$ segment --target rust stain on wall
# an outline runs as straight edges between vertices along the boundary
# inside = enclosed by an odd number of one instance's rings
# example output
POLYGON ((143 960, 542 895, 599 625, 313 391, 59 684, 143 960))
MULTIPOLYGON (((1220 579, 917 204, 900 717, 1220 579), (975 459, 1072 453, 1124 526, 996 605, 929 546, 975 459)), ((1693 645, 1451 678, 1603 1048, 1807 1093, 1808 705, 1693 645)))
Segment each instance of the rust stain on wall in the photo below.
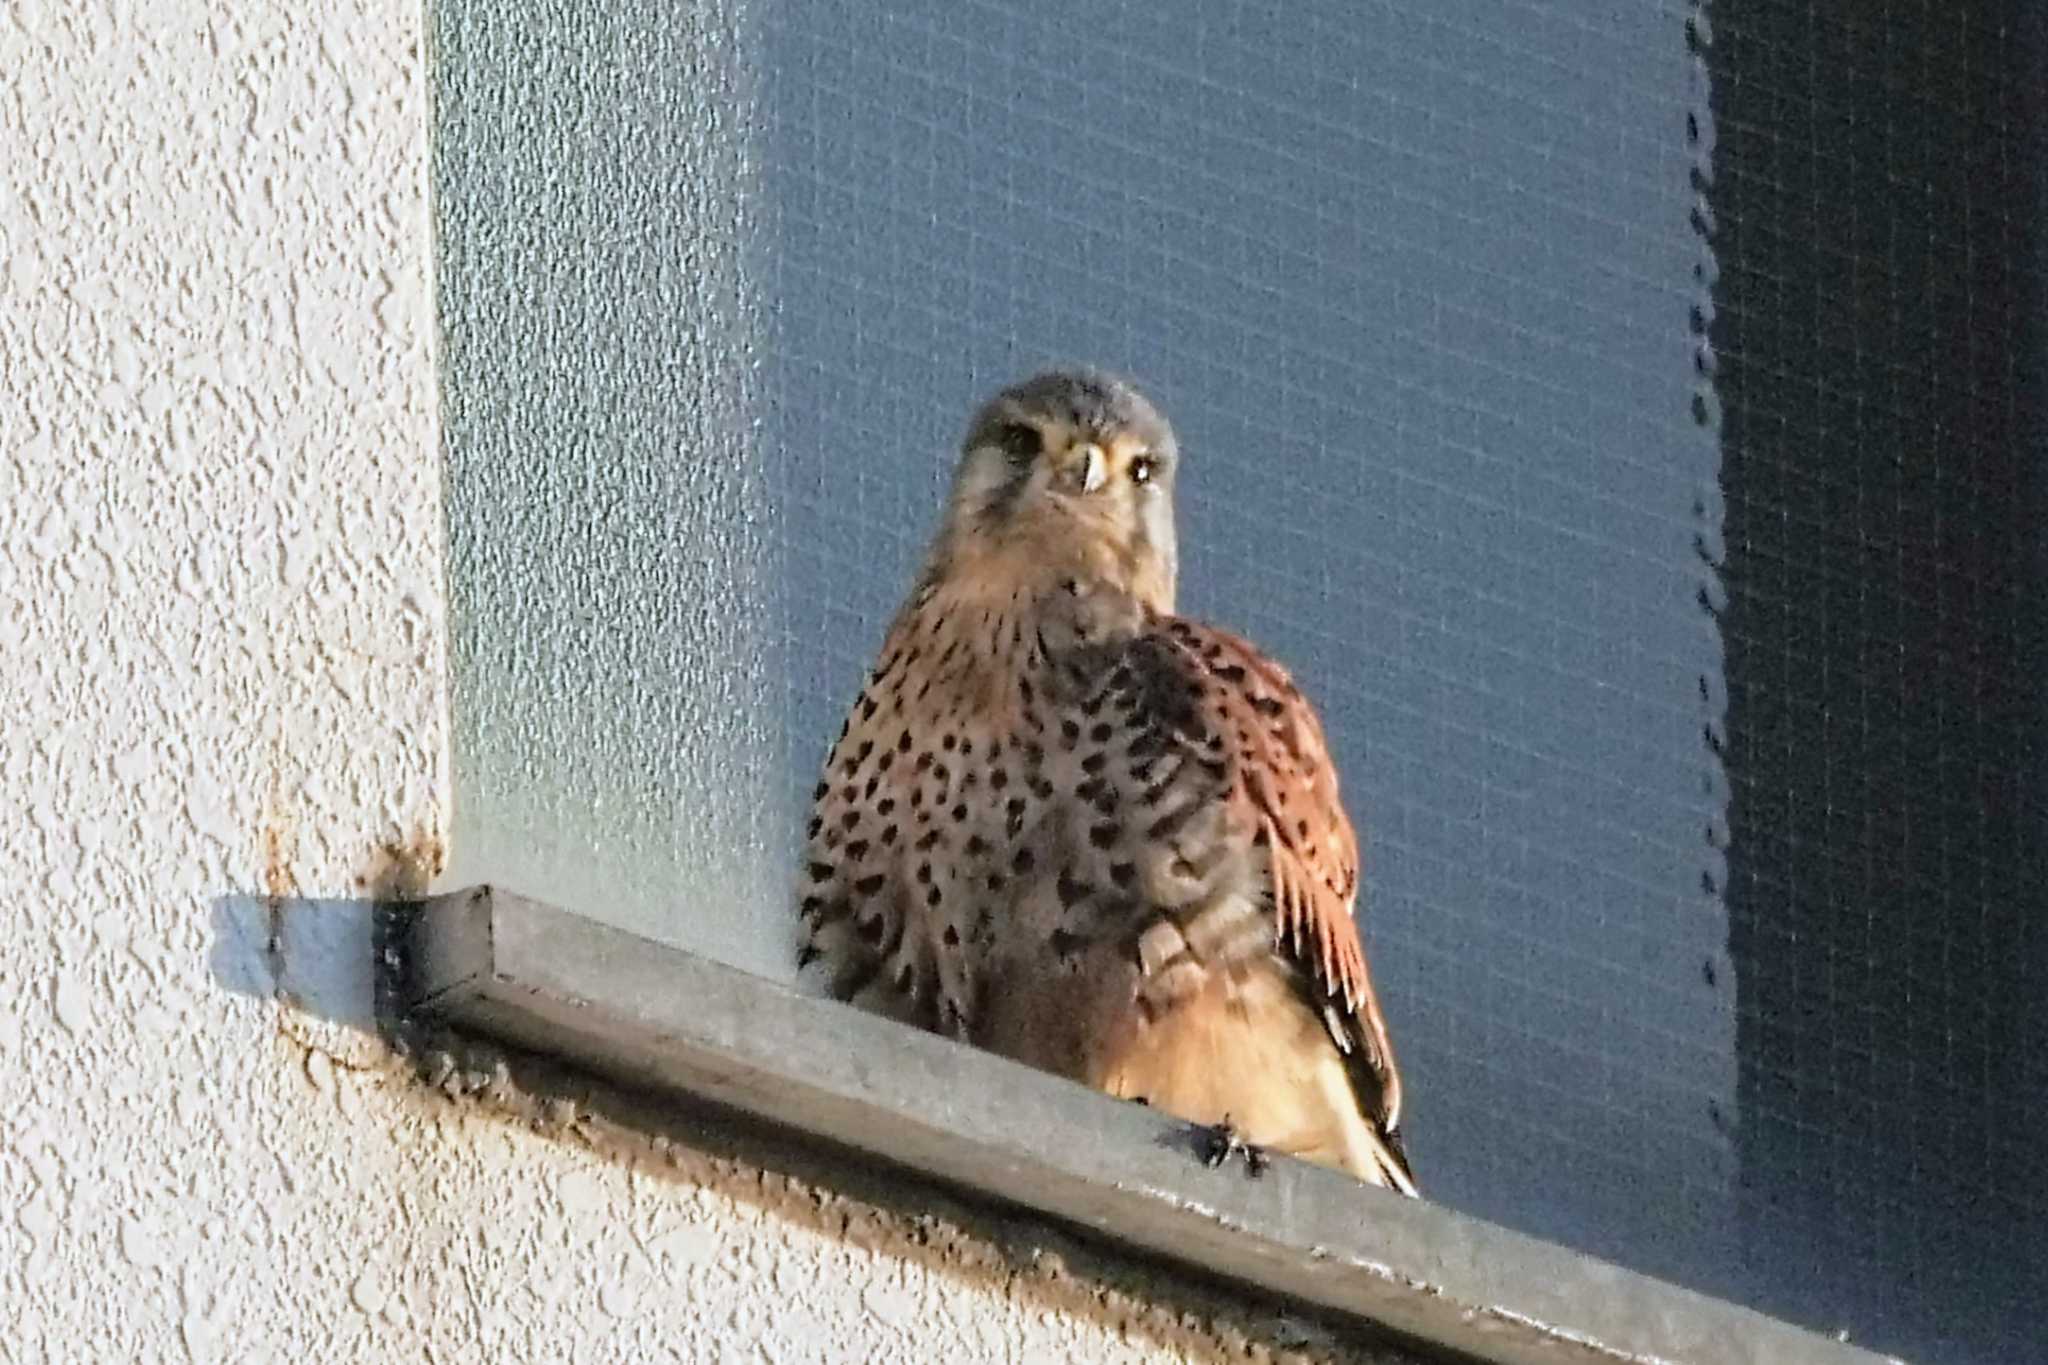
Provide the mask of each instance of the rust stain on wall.
POLYGON ((361 873, 354 878, 355 887, 373 900, 380 902, 416 898, 425 894, 431 884, 445 869, 447 857, 446 840, 438 828, 417 825, 410 833, 377 844, 361 873))
POLYGON ((297 840, 295 823, 279 811, 266 816, 260 835, 263 885, 268 898, 280 900, 297 894, 298 884, 293 868, 297 840))

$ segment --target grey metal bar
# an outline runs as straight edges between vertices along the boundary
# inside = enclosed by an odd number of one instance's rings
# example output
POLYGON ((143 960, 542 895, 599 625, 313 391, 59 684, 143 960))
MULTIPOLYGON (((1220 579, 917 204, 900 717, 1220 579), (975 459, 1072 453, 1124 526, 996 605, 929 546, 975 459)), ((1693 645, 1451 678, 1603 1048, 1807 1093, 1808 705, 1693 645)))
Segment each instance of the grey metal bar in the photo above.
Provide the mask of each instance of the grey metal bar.
POLYGON ((1154 1254, 1367 1320, 1428 1343, 1508 1365, 1578 1361, 1689 1362, 1698 1365, 1875 1365, 1886 1358, 1423 1201, 1409 1200, 1296 1161, 1277 1161, 1256 1181, 1237 1167, 1211 1171, 1192 1158, 1175 1120, 961 1045, 825 1001, 505 891, 480 886, 423 902, 403 931, 409 1009, 637 1084, 687 1092, 1068 1221, 1154 1254))

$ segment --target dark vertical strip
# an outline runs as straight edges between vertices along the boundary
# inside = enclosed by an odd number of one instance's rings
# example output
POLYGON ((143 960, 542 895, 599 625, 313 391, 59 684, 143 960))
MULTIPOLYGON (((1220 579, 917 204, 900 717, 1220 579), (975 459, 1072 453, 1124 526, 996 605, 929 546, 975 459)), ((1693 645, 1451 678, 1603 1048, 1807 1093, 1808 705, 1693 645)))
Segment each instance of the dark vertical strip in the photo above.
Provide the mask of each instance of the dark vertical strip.
POLYGON ((2036 66, 2016 40, 2017 6, 2007 3, 1873 7, 1851 0, 1806 5, 1718 4, 1712 10, 1716 142, 1711 197, 1719 272, 1711 332, 1724 445, 1731 939, 1739 979, 1740 1121, 1746 1232, 1761 1305, 1824 1327, 1852 1323, 1874 1344, 1946 1360, 2019 1359, 2035 1338, 2025 1290, 2040 1257, 2014 1253, 2041 1210, 2041 1068, 2020 1041, 2041 1036, 2044 793, 2043 410, 2036 66))

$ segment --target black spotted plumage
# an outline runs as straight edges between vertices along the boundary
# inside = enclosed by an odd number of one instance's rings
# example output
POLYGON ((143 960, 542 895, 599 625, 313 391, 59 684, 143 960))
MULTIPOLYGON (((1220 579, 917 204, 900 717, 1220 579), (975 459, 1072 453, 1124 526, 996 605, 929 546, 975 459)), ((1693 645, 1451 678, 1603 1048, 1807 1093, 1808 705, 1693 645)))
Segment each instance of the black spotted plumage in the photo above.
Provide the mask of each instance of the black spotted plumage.
POLYGON ((975 421, 939 539, 828 759, 808 827, 799 957, 822 964, 834 995, 1208 1124, 1227 1120, 1250 1139, 1413 1193, 1399 1139, 1400 1081, 1351 913, 1358 890, 1358 851, 1316 715, 1286 673, 1239 637, 1172 615, 1172 435, 1141 398, 1112 382, 1053 377, 1000 395, 975 421), (1021 421, 1041 432, 1037 454, 1019 463, 982 435, 1021 421))

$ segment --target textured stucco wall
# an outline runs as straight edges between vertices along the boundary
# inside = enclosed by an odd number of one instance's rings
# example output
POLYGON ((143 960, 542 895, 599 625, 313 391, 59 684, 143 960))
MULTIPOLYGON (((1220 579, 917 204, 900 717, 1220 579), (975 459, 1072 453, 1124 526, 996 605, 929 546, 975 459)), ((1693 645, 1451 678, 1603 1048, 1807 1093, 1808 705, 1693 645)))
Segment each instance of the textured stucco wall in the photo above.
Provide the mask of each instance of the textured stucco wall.
POLYGON ((1240 1324, 1197 1298, 1141 1299, 990 1236, 771 1173, 740 1155, 621 1137, 573 1102, 532 1105, 464 1066, 428 1085, 369 1033, 369 894, 418 881, 440 864, 447 778, 441 525, 427 240, 421 15, 407 3, 85 3, 0 9, 0 716, 0 1094, 0 1359, 921 1359, 1003 1360, 1257 1357, 1292 1328, 1240 1324))

